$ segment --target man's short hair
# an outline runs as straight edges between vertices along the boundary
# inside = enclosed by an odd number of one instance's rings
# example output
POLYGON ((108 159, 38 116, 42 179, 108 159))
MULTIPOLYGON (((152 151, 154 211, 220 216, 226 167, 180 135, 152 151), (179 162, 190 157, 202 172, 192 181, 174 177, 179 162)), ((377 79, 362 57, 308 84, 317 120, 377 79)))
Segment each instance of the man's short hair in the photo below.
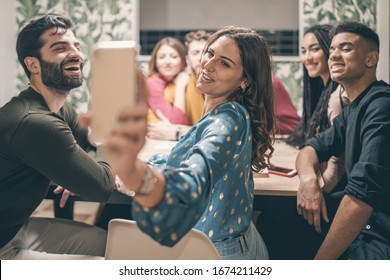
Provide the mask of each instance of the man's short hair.
POLYGON ((337 34, 342 33, 348 32, 346 33, 353 33, 358 35, 362 37, 372 45, 373 49, 374 50, 379 52, 380 44, 380 42, 378 34, 369 27, 363 24, 356 22, 345 22, 338 25, 333 29, 332 29, 330 34, 332 38, 334 36, 337 34))
POLYGON ((22 66, 29 79, 31 74, 24 62, 24 59, 29 56, 34 57, 41 59, 40 50, 44 43, 40 37, 45 31, 54 27, 56 28, 52 35, 57 34, 62 34, 66 33, 69 28, 75 34, 74 26, 71 19, 60 13, 56 12, 51 12, 39 17, 33 18, 20 32, 17 39, 16 50, 17 51, 18 59, 22 66))
POLYGON ((189 44, 193 41, 199 41, 203 40, 207 41, 208 37, 212 34, 211 33, 204 30, 199 30, 197 31, 193 31, 186 34, 184 38, 184 42, 187 49, 188 51, 188 48, 189 44))

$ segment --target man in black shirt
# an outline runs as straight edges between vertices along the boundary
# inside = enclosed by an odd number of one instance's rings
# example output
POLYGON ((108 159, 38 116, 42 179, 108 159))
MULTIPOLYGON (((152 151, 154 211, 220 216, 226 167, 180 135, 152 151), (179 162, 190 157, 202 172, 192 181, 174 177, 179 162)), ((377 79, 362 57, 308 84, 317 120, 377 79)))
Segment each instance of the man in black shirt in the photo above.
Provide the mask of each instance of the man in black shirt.
POLYGON ((74 193, 95 201, 107 201, 115 185, 114 177, 101 149, 89 144, 87 130, 80 127, 76 111, 65 101, 70 90, 80 86, 82 82, 82 74, 83 58, 80 52, 80 44, 75 37, 74 28, 70 19, 58 13, 51 13, 35 19, 22 29, 18 36, 17 43, 18 58, 30 82, 30 86, 0 109, 0 250, 0 259, 69 259, 92 258, 105 255, 106 231, 86 224, 57 219, 29 218, 45 197, 50 182, 54 182, 74 193))
POLYGON ((298 213, 302 215, 309 224, 313 224, 317 232, 321 232, 321 216, 328 222, 326 205, 316 176, 319 166, 319 162, 327 161, 332 155, 339 156, 345 152, 345 168, 348 181, 344 191, 344 195, 328 232, 315 257, 317 259, 390 259, 390 122, 390 86, 382 81, 377 81, 376 74, 376 69, 379 56, 379 39, 377 34, 365 25, 358 23, 349 22, 337 26, 334 30, 330 50, 329 65, 331 78, 343 86, 351 102, 350 106, 344 109, 341 115, 335 118, 332 127, 308 140, 305 147, 299 153, 296 163, 301 183, 298 191, 297 204, 298 213))

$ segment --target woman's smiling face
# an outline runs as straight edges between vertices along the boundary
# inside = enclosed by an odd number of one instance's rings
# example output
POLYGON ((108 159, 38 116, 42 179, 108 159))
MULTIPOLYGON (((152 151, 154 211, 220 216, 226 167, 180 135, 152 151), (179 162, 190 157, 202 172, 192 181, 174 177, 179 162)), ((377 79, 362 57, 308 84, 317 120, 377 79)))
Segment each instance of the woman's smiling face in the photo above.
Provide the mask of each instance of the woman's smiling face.
POLYGON ((308 72, 309 77, 313 78, 320 77, 324 80, 325 76, 327 80, 328 76, 329 78, 328 60, 318 41, 316 37, 313 33, 309 32, 310 33, 305 34, 302 40, 301 53, 301 59, 308 72))
POLYGON ((240 87, 240 84, 244 82, 243 72, 243 68, 239 50, 234 40, 226 36, 222 36, 211 44, 202 56, 200 66, 200 73, 197 82, 197 86, 200 91, 211 97, 227 97, 240 87))
POLYGON ((172 47, 168 45, 164 44, 163 44, 158 50, 156 54, 156 66, 158 70, 159 74, 163 76, 165 80, 170 81, 174 79, 181 70, 182 65, 182 61, 180 56, 178 52, 172 47))

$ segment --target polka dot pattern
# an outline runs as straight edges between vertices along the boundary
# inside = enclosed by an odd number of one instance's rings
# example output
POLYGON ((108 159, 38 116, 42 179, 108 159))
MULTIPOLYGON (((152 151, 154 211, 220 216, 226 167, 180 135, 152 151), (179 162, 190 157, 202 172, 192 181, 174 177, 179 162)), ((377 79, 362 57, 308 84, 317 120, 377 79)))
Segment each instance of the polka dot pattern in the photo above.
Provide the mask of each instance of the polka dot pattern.
POLYGON ((139 206, 136 201, 133 206, 134 216, 144 231, 164 244, 173 245, 193 226, 202 231, 213 241, 230 239, 240 235, 245 231, 251 222, 253 198, 253 177, 250 169, 252 153, 252 138, 249 113, 240 104, 233 102, 226 102, 215 107, 184 135, 172 150, 170 156, 156 155, 149 161, 159 167, 167 180, 165 199, 157 206, 150 209, 139 206))

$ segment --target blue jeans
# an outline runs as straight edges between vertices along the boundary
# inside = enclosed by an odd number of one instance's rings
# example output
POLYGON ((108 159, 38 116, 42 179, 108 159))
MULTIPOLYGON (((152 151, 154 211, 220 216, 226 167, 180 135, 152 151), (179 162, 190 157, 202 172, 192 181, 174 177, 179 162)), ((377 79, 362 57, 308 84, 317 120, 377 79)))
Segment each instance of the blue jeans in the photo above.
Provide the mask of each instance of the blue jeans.
POLYGON ((220 255, 223 260, 265 260, 269 259, 268 252, 266 246, 264 242, 253 223, 251 222, 246 233, 239 237, 221 242, 217 242, 213 243, 220 255))

